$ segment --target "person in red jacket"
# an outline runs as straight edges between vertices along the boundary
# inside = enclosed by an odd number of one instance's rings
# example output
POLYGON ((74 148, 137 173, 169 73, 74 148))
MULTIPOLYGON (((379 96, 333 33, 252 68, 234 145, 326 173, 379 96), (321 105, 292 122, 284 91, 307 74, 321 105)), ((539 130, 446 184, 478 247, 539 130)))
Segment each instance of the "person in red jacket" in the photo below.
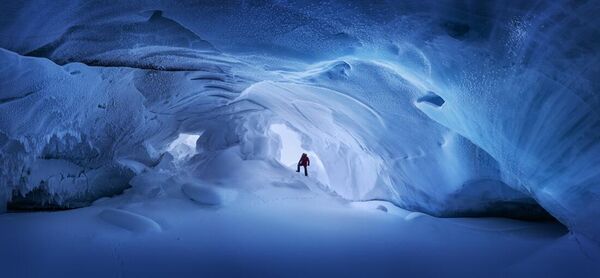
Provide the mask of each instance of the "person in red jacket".
POLYGON ((297 166, 297 171, 295 172, 300 172, 300 166, 303 166, 304 168, 305 176, 308 176, 307 171, 307 166, 310 166, 310 161, 306 153, 304 153, 302 154, 297 166))

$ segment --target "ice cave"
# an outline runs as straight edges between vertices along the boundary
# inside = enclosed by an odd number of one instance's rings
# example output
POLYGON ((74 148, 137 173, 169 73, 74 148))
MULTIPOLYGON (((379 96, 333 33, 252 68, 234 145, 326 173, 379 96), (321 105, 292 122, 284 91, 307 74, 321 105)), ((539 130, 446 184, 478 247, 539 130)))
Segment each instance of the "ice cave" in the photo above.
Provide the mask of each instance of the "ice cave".
POLYGON ((380 0, 376 1, 212 0, 191 1, 9 0, 0 2, 0 277, 600 277, 600 0, 380 0), (298 159, 305 152, 309 160, 298 159))

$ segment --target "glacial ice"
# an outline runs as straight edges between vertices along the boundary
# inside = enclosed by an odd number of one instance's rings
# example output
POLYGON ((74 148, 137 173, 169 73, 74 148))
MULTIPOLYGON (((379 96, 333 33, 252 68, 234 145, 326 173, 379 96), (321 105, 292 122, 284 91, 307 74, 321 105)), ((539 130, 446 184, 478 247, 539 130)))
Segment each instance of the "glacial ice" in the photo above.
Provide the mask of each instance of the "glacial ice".
POLYGON ((600 185, 600 131, 598 65, 600 5, 592 1, 503 2, 499 1, 406 1, 399 3, 334 1, 318 6, 276 1, 253 5, 249 3, 224 4, 219 1, 174 4, 168 1, 144 1, 109 5, 92 1, 71 1, 66 5, 41 1, 0 4, 0 169, 0 198, 14 209, 81 207, 103 197, 119 194, 148 177, 152 168, 173 156, 177 171, 188 171, 193 177, 213 184, 263 171, 265 181, 290 169, 289 150, 304 150, 315 158, 313 190, 325 191, 348 200, 386 200, 404 208, 440 216, 496 215, 529 218, 555 217, 572 231, 600 241, 600 185), (256 169, 233 168, 244 161, 256 169), (285 134, 299 138, 300 144, 287 140, 285 134), (194 143, 179 139, 192 134, 194 143))

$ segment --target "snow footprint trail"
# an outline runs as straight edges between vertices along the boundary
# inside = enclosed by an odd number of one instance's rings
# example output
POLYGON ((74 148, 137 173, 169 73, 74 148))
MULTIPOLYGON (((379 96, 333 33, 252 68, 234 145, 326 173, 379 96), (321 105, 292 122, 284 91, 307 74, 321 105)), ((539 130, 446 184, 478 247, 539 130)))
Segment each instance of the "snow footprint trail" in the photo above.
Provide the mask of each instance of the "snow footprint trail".
POLYGON ((100 218, 106 222, 124 229, 135 233, 156 232, 161 232, 162 230, 161 226, 155 221, 145 216, 128 211, 120 209, 109 208, 102 211, 99 215, 100 218))

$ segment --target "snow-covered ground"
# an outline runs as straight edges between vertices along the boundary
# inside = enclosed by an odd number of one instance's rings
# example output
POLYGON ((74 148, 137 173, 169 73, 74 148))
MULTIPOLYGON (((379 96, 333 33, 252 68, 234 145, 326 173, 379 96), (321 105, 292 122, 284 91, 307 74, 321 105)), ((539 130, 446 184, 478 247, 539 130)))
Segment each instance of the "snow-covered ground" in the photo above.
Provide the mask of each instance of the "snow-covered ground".
POLYGON ((600 5, 595 0, 521 1, 417 0, 395 1, 242 1, 238 2, 145 0, 128 2, 31 0, 0 2, 0 245, 0 268, 12 276, 126 276, 182 274, 189 276, 414 276, 600 276, 600 117, 599 48, 600 5), (302 152, 310 155, 309 178, 295 172, 295 163, 302 152))
POLYGON ((567 233, 565 228, 556 223, 540 223, 494 218, 460 218, 440 219, 416 212, 410 212, 383 201, 349 202, 313 192, 302 186, 304 177, 293 178, 295 172, 289 172, 289 181, 262 186, 254 190, 239 190, 233 202, 212 207, 192 200, 175 185, 160 197, 136 201, 133 192, 108 200, 103 200, 90 207, 62 212, 16 213, 0 215, 0 225, 6 229, 0 239, 3 277, 291 277, 504 277, 508 276, 551 277, 595 277, 600 268, 597 262, 600 250, 591 248, 588 242, 567 233))

